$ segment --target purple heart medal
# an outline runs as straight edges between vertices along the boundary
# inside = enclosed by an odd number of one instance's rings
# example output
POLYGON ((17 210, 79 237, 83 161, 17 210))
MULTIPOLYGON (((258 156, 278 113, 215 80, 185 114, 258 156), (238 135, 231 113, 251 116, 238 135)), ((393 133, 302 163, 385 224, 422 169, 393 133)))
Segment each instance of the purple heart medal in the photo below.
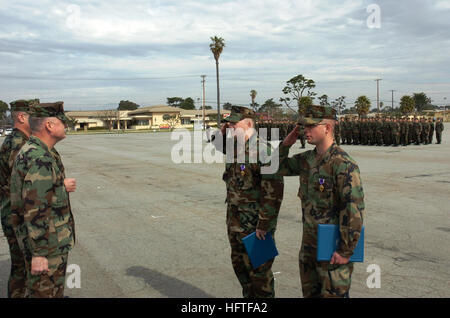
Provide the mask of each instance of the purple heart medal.
POLYGON ((243 176, 245 175, 245 165, 243 164, 241 164, 240 168, 241 172, 240 170, 241 176, 243 176))
POLYGON ((319 185, 319 189, 322 193, 324 190, 324 186, 325 180, 323 178, 319 178, 319 182, 320 186, 319 185))

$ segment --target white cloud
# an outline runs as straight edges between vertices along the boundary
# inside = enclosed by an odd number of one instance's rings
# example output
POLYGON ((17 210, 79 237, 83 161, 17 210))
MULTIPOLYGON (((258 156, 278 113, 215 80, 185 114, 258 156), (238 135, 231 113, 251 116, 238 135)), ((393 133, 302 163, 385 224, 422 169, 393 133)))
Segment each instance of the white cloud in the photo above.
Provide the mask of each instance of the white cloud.
MULTIPOLYGON (((380 1, 382 29, 370 30, 366 27, 366 7, 371 1, 355 0, 336 1, 290 0, 209 1, 141 0, 126 2, 117 0, 103 1, 2 1, 1 13, 5 22, 0 29, 0 60, 2 64, 1 74, 32 75, 38 77, 110 78, 169 77, 190 74, 206 74, 213 83, 215 73, 214 62, 209 50, 210 36, 217 35, 224 37, 226 44, 220 63, 224 95, 231 100, 248 101, 248 90, 258 87, 260 99, 278 97, 286 80, 300 73, 315 79, 322 93, 340 91, 334 85, 340 85, 343 95, 358 95, 357 91, 365 89, 362 80, 369 81, 368 93, 373 87, 372 78, 380 76, 406 87, 408 81, 433 78, 442 82, 448 75, 443 66, 449 64, 449 57, 442 53, 450 50, 450 37, 445 32, 449 24, 444 17, 449 1, 404 1, 392 2, 380 1), (356 85, 343 85, 342 80, 355 81, 356 85)), ((119 84, 103 80, 87 82, 27 81, 9 83, 7 78, 0 78, 0 84, 11 100, 26 91, 39 92, 40 85, 44 96, 55 94, 75 101, 79 95, 97 101, 110 101, 127 94, 146 100, 165 100, 166 94, 198 94, 200 79, 170 79, 162 81, 123 81, 119 84)), ((214 97, 214 84, 207 91, 214 97)), ((428 86, 431 91, 440 91, 428 86)))

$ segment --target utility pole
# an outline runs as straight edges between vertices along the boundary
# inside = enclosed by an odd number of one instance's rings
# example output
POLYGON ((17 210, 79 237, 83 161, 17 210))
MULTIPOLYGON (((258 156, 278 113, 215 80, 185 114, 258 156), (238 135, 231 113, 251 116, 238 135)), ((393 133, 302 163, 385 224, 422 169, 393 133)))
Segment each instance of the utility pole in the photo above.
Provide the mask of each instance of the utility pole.
POLYGON ((206 75, 201 75, 202 79, 203 95, 202 106, 203 126, 203 130, 206 130, 205 119, 205 81, 206 75))
POLYGON ((379 97, 379 81, 383 79, 375 79, 375 80, 377 83, 377 105, 378 113, 380 112, 380 108, 379 97))
POLYGON ((394 92, 397 90, 390 90, 392 93, 392 111, 394 111, 394 92))

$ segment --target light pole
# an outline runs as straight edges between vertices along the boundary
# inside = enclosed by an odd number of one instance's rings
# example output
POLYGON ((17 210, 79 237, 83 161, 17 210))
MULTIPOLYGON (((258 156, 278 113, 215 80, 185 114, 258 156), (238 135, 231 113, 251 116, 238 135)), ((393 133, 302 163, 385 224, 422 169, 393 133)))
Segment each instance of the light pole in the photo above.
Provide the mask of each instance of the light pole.
POLYGON ((206 75, 201 75, 202 79, 203 95, 202 107, 203 125, 203 130, 206 130, 205 119, 205 81, 206 75))
POLYGON ((392 109, 392 113, 394 110, 394 94, 395 90, 390 90, 392 93, 392 108, 391 106, 392 109))
POLYGON ((377 83, 377 105, 378 113, 380 112, 380 108, 379 97, 379 81, 383 79, 375 79, 375 80, 377 83))

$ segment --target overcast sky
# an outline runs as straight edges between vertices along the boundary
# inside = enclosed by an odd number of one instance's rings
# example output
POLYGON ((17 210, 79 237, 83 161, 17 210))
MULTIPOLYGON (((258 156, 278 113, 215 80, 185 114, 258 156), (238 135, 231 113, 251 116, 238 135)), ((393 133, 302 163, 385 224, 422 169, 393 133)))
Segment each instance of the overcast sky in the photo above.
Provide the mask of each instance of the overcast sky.
POLYGON ((300 73, 317 83, 316 91, 319 95, 328 94, 330 101, 344 94, 351 105, 359 95, 367 95, 376 107, 376 78, 380 78, 380 98, 387 105, 391 104, 391 90, 396 90, 394 97, 396 102, 404 95, 423 91, 439 106, 450 96, 450 0, 390 0, 376 1, 354 0, 325 1, 311 0, 273 0, 219 1, 215 0, 57 1, 0 0, 0 99, 8 102, 21 98, 39 98, 43 102, 63 100, 67 110, 116 108, 120 100, 131 100, 143 106, 147 106, 166 103, 166 97, 202 98, 200 75, 206 74, 206 104, 216 106, 215 60, 209 49, 210 37, 216 35, 224 38, 226 46, 220 59, 221 103, 250 104, 249 90, 255 89, 258 93, 256 100, 260 105, 269 98, 280 99, 286 81, 300 73))

